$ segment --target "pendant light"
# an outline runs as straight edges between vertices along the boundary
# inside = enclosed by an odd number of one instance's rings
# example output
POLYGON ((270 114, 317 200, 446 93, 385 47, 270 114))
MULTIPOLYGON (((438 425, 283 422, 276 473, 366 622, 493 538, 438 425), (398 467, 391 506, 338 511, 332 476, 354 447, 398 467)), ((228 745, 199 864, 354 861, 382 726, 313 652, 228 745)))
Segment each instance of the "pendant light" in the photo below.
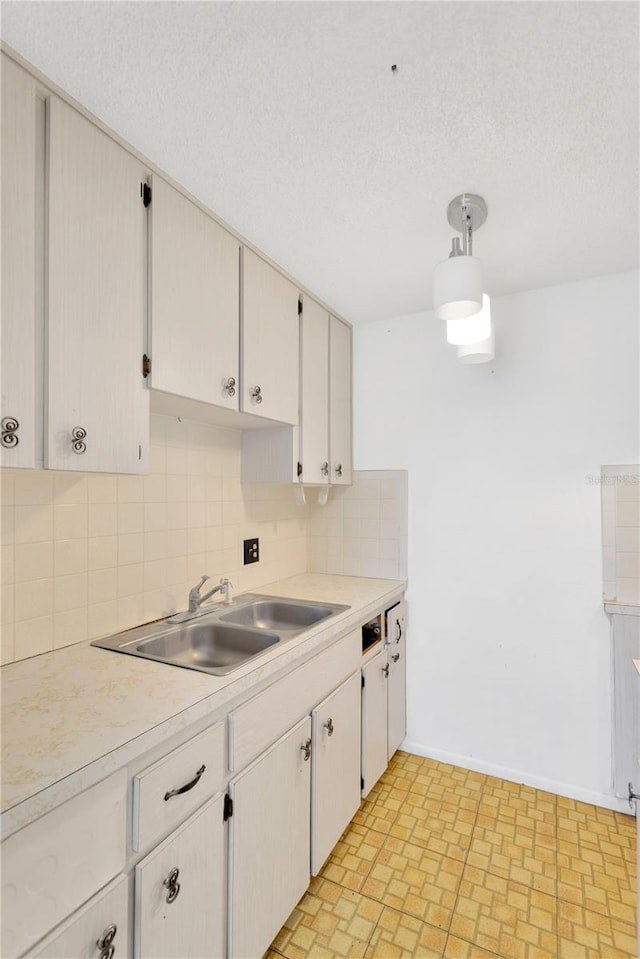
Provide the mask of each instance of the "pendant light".
POLYGON ((459 361, 464 364, 477 364, 492 361, 495 357, 495 334, 493 326, 491 324, 491 332, 489 336, 486 340, 472 344, 458 346, 457 351, 457 356, 459 361))
POLYGON ((447 342, 456 346, 463 346, 475 344, 484 341, 490 337, 492 328, 490 306, 490 297, 486 294, 482 294, 482 309, 477 313, 463 319, 453 320, 448 320, 446 324, 447 330, 447 342))
POLYGON ((472 254, 473 231, 479 229, 487 218, 487 209, 485 201, 478 195, 465 193, 454 198, 449 204, 447 210, 447 218, 450 226, 462 234, 462 249, 458 236, 452 240, 452 249, 448 259, 437 264, 434 271, 433 283, 434 312, 439 319, 453 322, 465 319, 481 311, 483 290, 481 266, 479 260, 472 254))

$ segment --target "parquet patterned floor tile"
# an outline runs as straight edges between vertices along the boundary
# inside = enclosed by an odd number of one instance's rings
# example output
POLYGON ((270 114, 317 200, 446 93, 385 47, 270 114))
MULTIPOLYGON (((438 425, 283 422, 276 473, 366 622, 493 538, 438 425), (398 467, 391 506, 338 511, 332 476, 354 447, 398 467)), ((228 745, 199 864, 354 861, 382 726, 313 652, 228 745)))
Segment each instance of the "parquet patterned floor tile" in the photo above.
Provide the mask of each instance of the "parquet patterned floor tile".
POLYGON ((382 912, 381 904, 367 899, 359 894, 321 878, 313 878, 309 889, 287 921, 272 945, 272 949, 288 959, 302 959, 307 956, 312 956, 316 959, 335 959, 342 956, 351 959, 362 959, 382 912))
POLYGON ((362 893, 391 907, 442 929, 448 929, 462 872, 462 864, 454 860, 431 852, 419 846, 390 837, 386 839, 367 878, 362 886, 362 893))
POLYGON ((559 944, 558 956, 562 959, 625 959, 636 954, 636 932, 635 927, 598 913, 594 913, 572 904, 560 901, 558 905, 558 922, 559 944))
POLYGON ((451 934, 496 954, 514 959, 553 959, 557 956, 556 901, 554 897, 472 867, 467 865, 464 872, 451 924, 451 934))
POLYGON ((354 891, 360 891, 364 882, 371 870, 376 857, 384 842, 384 835, 369 829, 357 823, 352 822, 337 844, 320 872, 322 877, 354 891))
POLYGON ((264 959, 529 959, 636 959, 636 829, 635 818, 402 752, 397 752, 336 846, 320 874, 287 922, 264 959))
POLYGON ((447 937, 446 932, 422 922, 414 917, 392 909, 385 907, 382 913, 365 954, 365 959, 414 959, 442 959, 447 937))
POLYGON ((513 821, 494 820, 492 828, 476 825, 467 861, 469 865, 509 880, 524 884, 555 897, 557 872, 555 844, 545 836, 537 836, 534 830, 516 825, 513 821))

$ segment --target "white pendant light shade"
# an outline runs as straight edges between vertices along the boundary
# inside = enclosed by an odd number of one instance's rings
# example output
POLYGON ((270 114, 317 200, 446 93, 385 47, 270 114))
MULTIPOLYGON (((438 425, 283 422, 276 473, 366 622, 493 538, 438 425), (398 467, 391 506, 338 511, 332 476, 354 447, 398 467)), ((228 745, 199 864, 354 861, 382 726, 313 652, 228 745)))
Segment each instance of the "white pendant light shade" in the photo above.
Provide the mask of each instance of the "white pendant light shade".
POLYGON ((489 338, 491 334, 490 298, 486 294, 482 294, 482 310, 466 318, 447 321, 447 342, 457 346, 475 344, 483 341, 489 338))
POLYGON ((482 278, 480 261, 476 257, 460 255, 451 257, 437 264, 433 276, 434 311, 437 317, 443 320, 459 320, 479 312, 482 306, 482 278))
POLYGON ((485 340, 478 343, 458 346, 457 351, 458 360, 464 364, 477 364, 492 361, 495 357, 495 334, 493 326, 491 326, 491 332, 489 337, 485 340))

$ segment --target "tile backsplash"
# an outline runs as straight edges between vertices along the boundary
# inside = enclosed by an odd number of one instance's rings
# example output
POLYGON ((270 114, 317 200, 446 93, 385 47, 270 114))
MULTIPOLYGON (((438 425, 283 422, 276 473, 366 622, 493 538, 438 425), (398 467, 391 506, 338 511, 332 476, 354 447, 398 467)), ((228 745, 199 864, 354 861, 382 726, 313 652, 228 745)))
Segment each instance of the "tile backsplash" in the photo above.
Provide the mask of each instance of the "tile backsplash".
POLYGON ((89 474, 40 470, 2 470, 2 568, 2 663, 6 663, 136 625, 186 607, 188 589, 206 572, 215 581, 227 574, 237 591, 251 589, 307 570, 307 523, 309 508, 296 505, 291 486, 240 485, 240 432, 164 416, 152 416, 149 476, 89 474), (242 539, 257 536, 260 541, 260 563, 243 567, 242 539))
POLYGON ((358 471, 353 473, 353 485, 349 487, 332 487, 329 502, 324 506, 315 505, 309 521, 309 571, 335 574, 367 576, 396 579, 407 579, 407 511, 408 475, 406 471, 386 471, 358 471))
POLYGON ((603 466, 601 472, 602 494, 602 516, 604 600, 629 605, 640 605, 640 466, 636 465, 621 466, 603 466))

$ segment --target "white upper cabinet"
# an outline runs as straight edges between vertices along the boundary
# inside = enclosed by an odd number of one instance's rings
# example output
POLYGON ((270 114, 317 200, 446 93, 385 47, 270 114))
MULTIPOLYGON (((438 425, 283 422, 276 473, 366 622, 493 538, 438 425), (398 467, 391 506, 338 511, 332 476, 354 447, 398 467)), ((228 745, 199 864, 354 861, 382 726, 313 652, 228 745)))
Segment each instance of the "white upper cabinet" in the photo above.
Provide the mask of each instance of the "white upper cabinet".
POLYGON ((330 483, 335 484, 351 485, 352 479, 352 329, 332 315, 330 319, 329 354, 330 385, 329 390, 330 412, 330 483))
POLYGON ((36 81, 4 54, 1 60, 2 118, 1 135, 1 213, 2 221, 1 264, 2 285, 1 300, 1 377, 2 383, 0 461, 1 466, 34 467, 42 462, 42 396, 37 394, 42 378, 42 342, 41 338, 42 290, 42 246, 42 219, 44 199, 44 101, 37 96, 36 81))
POLYGON ((239 241, 193 203, 159 177, 153 176, 150 210, 150 315, 151 387, 159 390, 237 411, 239 406, 239 241))
POLYGON ((48 364, 46 466, 57 469, 133 473, 146 470, 149 432, 148 395, 142 376, 142 364, 147 274, 147 214, 141 198, 141 184, 147 174, 142 163, 67 104, 52 95, 49 104, 48 319, 48 364))
POLYGON ((302 483, 319 484, 329 483, 329 315, 321 306, 308 297, 304 295, 301 319, 300 450, 300 460, 302 471, 299 478, 302 483))
POLYGON ((298 422, 299 375, 298 290, 290 281, 250 250, 242 248, 242 298, 241 321, 242 366, 241 411, 295 426, 298 422))

